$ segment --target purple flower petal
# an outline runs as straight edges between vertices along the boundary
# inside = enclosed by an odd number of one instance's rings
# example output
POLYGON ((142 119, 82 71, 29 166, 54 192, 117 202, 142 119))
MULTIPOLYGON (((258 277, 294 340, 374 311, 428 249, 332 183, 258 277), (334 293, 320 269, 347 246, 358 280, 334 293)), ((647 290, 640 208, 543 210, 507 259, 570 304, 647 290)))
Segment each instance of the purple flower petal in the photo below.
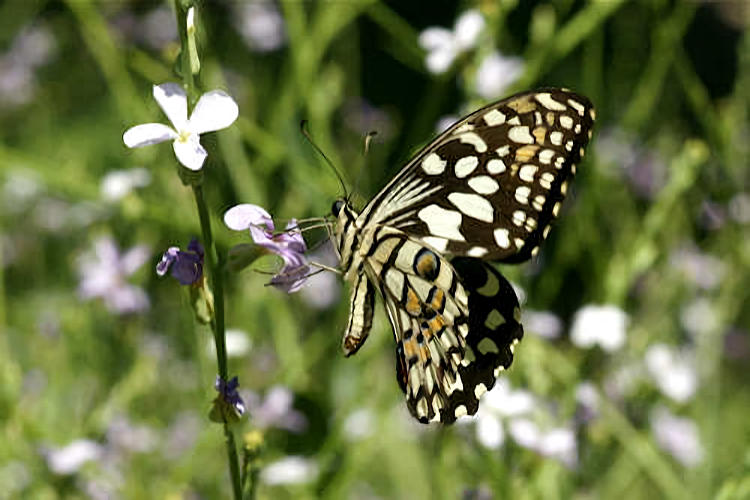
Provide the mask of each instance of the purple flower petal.
POLYGON ((196 238, 193 238, 188 246, 188 251, 183 251, 176 247, 170 247, 164 254, 161 260, 156 267, 157 274, 162 277, 171 269, 171 275, 182 285, 190 285, 196 283, 201 279, 203 270, 203 261, 204 253, 203 248, 196 238))

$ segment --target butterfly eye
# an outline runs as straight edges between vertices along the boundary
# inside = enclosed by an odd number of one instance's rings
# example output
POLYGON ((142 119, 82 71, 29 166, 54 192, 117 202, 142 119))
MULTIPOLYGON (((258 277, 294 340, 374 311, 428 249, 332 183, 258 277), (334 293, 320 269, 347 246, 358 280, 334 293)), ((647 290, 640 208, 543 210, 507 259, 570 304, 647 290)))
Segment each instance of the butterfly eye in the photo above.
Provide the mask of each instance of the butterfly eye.
POLYGON ((337 200, 333 203, 331 211, 334 216, 338 217, 339 214, 344 205, 344 201, 340 199, 338 200, 337 200))

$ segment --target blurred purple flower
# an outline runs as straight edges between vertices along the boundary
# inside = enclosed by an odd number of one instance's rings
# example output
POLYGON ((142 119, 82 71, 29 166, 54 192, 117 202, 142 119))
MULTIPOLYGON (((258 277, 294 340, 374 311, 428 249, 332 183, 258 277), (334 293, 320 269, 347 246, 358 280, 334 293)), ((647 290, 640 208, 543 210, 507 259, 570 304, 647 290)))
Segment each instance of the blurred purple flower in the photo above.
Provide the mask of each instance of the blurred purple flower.
POLYGON ((169 247, 156 267, 156 271, 159 276, 163 276, 170 270, 172 275, 181 285, 191 285, 201 280, 203 273, 204 250, 202 246, 196 238, 192 238, 187 248, 187 251, 183 251, 174 246, 169 247))
POLYGON ((9 50, 0 56, 0 106, 6 106, 11 107, 23 105, 31 100, 36 89, 36 79, 34 72, 37 68, 46 64, 54 55, 56 47, 55 40, 50 30, 43 26, 25 27, 18 33, 11 43, 9 50))
POLYGON ((235 8, 233 18, 235 27, 250 49, 257 52, 271 52, 283 47, 286 41, 286 34, 284 20, 278 8, 272 1, 256 1, 232 3, 235 8))
POLYGON ((237 390, 239 386, 238 376, 236 376, 227 381, 217 375, 214 386, 215 390, 219 393, 219 398, 225 403, 233 408, 239 416, 244 415, 246 407, 237 390))
POLYGON ((524 64, 522 59, 517 57, 508 57, 497 51, 495 51, 484 58, 478 68, 477 71, 475 84, 477 93, 483 98, 488 100, 501 97, 511 85, 517 81, 523 73, 524 69, 524 64))
POLYGON ((260 429, 277 428, 297 433, 303 432, 307 428, 308 422, 304 415, 293 408, 294 395, 289 388, 282 386, 273 386, 262 398, 259 394, 250 391, 246 395, 248 408, 254 425, 260 429))
POLYGON ((700 288, 708 290, 716 288, 722 281, 726 273, 726 265, 719 258, 702 252, 694 245, 689 244, 680 248, 671 254, 669 259, 671 266, 679 271, 687 278, 700 288))
POLYGON ((79 296, 83 299, 102 298, 105 304, 110 311, 123 314, 143 311, 149 307, 149 301, 145 292, 140 288, 126 282, 126 278, 131 275, 149 259, 150 252, 146 246, 140 245, 133 248, 121 255, 114 241, 109 237, 102 237, 95 241, 93 250, 81 256, 78 261, 78 271, 81 279, 78 290, 79 296))
POLYGON ((586 423, 597 417, 599 413, 600 401, 600 397, 596 387, 592 382, 587 380, 579 384, 576 389, 575 396, 577 405, 576 418, 580 423, 586 423))
POLYGON ((597 154, 601 159, 601 163, 621 170, 619 174, 624 176, 633 189, 634 192, 643 198, 653 199, 666 183, 667 175, 667 166, 656 151, 647 149, 636 139, 626 132, 620 129, 609 129, 602 132, 594 144, 597 154))
POLYGON ((288 293, 297 292, 305 282, 310 270, 304 254, 307 250, 307 246, 298 227, 295 219, 290 220, 284 232, 274 234, 275 228, 271 215, 260 206, 249 204, 241 204, 229 209, 224 216, 224 221, 228 228, 239 231, 249 230, 250 236, 256 244, 281 257, 285 263, 282 269, 271 279, 270 283, 280 289, 288 293))
POLYGON ((476 44, 485 25, 484 16, 476 9, 470 9, 459 16, 452 30, 441 27, 430 27, 421 32, 418 39, 418 43, 426 52, 426 65, 429 71, 435 74, 441 74, 448 70, 459 55, 473 48, 476 44))
POLYGON ((663 450, 671 454, 678 462, 687 467, 693 467, 699 464, 703 458, 703 447, 700 440, 699 430, 693 420, 676 416, 664 407, 658 407, 651 415, 651 428, 658 446, 663 450))

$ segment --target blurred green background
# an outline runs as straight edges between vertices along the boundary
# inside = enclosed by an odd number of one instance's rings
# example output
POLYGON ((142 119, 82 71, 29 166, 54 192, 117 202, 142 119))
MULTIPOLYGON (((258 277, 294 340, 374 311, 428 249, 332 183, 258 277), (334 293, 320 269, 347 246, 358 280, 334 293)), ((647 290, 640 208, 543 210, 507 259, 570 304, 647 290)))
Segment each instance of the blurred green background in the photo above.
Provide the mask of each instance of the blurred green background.
MULTIPOLYGON (((261 430, 265 444, 260 459, 259 498, 750 498, 750 309, 750 194, 748 113, 750 109, 750 10, 746 2, 584 1, 363 2, 198 2, 199 89, 223 88, 238 101, 241 116, 231 128, 201 138, 210 155, 204 168, 206 193, 221 251, 248 239, 221 224, 223 211, 240 202, 260 204, 281 220, 325 215, 340 192, 337 180, 299 133, 299 120, 308 119, 314 139, 358 190, 360 207, 445 123, 497 98, 539 86, 565 86, 590 97, 598 109, 594 137, 560 218, 539 256, 529 263, 500 269, 516 286, 524 308, 525 337, 503 382, 483 400, 479 416, 446 428, 418 425, 408 414, 395 378, 393 340, 380 305, 368 345, 349 360, 339 352, 348 294, 335 275, 321 275, 293 296, 264 286, 268 276, 248 270, 229 277, 226 297, 231 374, 238 374, 248 411, 239 432, 261 430), (366 158, 362 154, 365 133, 379 131, 366 158)), ((194 323, 186 291, 170 278, 158 278, 153 270, 167 246, 183 246, 200 231, 191 192, 181 184, 170 144, 128 151, 121 134, 133 124, 166 120, 151 96, 152 84, 182 80, 174 72, 180 46, 171 3, 150 1, 56 2, 9 0, 0 9, 0 498, 221 498, 230 494, 221 427, 207 421, 216 368, 210 331, 194 323)), ((269 257, 261 269, 276 270, 280 264, 269 257)), ((307 244, 314 246, 325 234, 310 233, 307 244)))

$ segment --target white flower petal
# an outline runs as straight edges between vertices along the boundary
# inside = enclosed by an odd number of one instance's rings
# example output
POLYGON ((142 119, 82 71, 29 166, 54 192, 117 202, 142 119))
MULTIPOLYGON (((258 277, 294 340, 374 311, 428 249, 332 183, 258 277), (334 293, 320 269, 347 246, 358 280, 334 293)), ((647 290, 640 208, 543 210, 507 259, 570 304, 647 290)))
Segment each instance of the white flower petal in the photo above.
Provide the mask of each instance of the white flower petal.
POLYGON ((271 220, 270 214, 261 207, 251 204, 239 204, 229 209, 224 215, 224 224, 230 229, 240 231, 247 230, 252 225, 262 224, 264 220, 271 220))
POLYGON ((429 52, 426 58, 426 66, 429 71, 434 74, 441 74, 447 71, 451 66, 455 58, 457 53, 452 46, 447 46, 449 47, 442 48, 429 52))
POLYGON ((506 57, 498 52, 494 52, 483 59, 477 71, 476 80, 476 88, 479 95, 486 99, 492 99, 500 96, 504 94, 509 86, 517 80, 523 74, 524 66, 522 59, 514 57, 506 57))
POLYGON ((182 130, 188 124, 187 113, 187 99, 185 91, 179 84, 173 83, 166 83, 153 86, 153 96, 176 130, 182 130))
POLYGON ((49 468, 54 473, 60 475, 67 475, 75 473, 78 470, 87 462, 94 460, 98 460, 103 455, 104 451, 102 446, 91 440, 79 439, 71 443, 64 447, 48 451, 46 457, 49 468))
POLYGON ((599 306, 595 305, 587 305, 576 312, 571 329, 570 337, 573 344, 582 348, 592 347, 597 344, 605 351, 610 352, 617 350, 623 346, 625 342, 627 322, 627 314, 616 306, 610 305, 599 306))
POLYGON ((559 460, 569 467, 574 467, 577 462, 577 444, 573 430, 568 428, 556 428, 548 431, 541 437, 538 448, 540 454, 559 460))
POLYGON ((238 118, 238 106, 231 96, 220 90, 216 90, 205 93, 201 96, 189 120, 189 128, 193 133, 200 134, 214 131, 229 127, 238 118))
POLYGON ((160 143, 169 140, 175 139, 178 135, 173 129, 163 124, 155 123, 148 123, 132 127, 123 134, 123 141, 127 147, 134 148, 160 143))
POLYGON ((474 47, 485 24, 484 18, 478 10, 472 9, 462 14, 456 21, 454 30, 456 43, 458 50, 462 51, 474 47))
POLYGON ((523 418, 519 418, 511 421, 509 425, 509 432, 514 441, 519 445, 528 449, 536 450, 538 446, 541 438, 541 434, 537 425, 531 420, 523 418))
POLYGON ((207 155, 207 153, 201 145, 199 141, 199 136, 194 134, 189 136, 188 141, 176 140, 173 143, 173 149, 179 161, 188 169, 196 171, 201 169, 207 155))
POLYGON ((261 472, 261 477, 262 481, 269 485, 292 484, 296 484, 307 483, 315 480, 318 475, 318 466, 314 461, 300 456, 289 456, 266 465, 261 472))
POLYGON ((665 408, 661 407, 653 411, 651 418, 651 428, 659 447, 670 454, 685 467, 694 467, 702 461, 704 452, 698 427, 691 419, 675 416, 665 408))
POLYGON ((503 445, 505 438, 505 434, 500 419, 493 415, 487 414, 483 414, 477 419, 476 426, 476 432, 478 441, 487 448, 492 449, 498 449, 503 445))
POLYGON ((452 31, 439 27, 432 27, 426 29, 420 33, 418 40, 419 45, 424 49, 428 51, 432 51, 438 49, 443 49, 452 45, 454 41, 452 31))

